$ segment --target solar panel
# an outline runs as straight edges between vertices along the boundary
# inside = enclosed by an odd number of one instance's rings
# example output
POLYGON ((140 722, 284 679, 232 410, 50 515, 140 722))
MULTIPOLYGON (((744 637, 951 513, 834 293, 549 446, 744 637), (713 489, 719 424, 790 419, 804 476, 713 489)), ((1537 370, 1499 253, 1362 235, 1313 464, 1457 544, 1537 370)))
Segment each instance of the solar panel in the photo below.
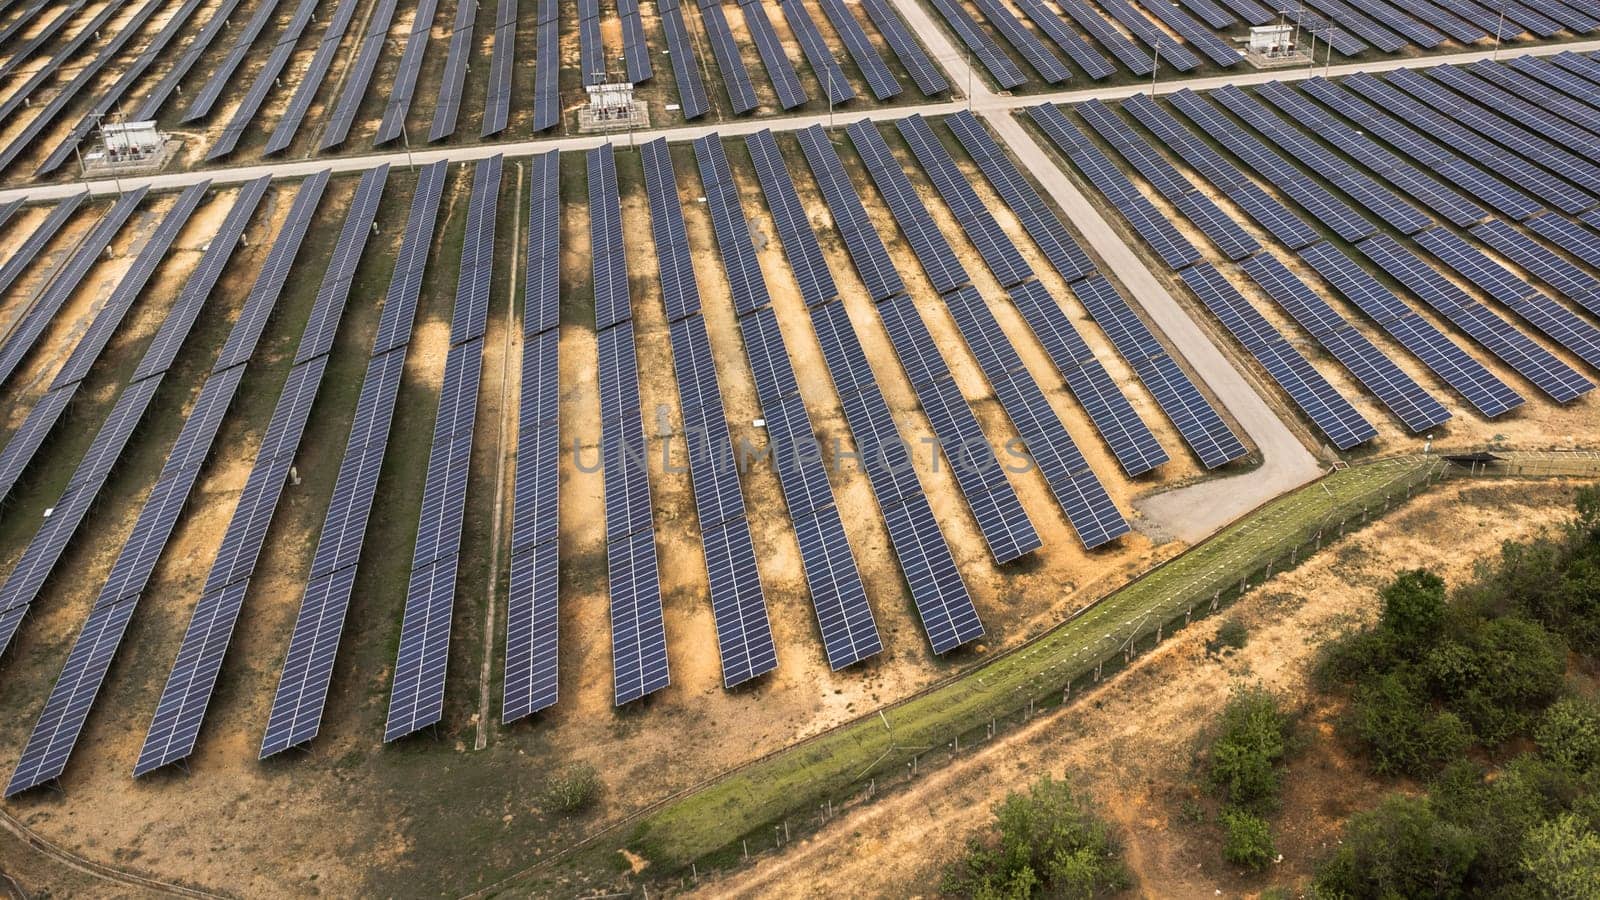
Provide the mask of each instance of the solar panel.
POLYGON ((4 262, 0 267, 0 295, 4 295, 20 276, 38 256, 43 249, 58 233, 67 220, 74 214, 87 197, 86 193, 75 193, 54 206, 41 222, 4 262))
POLYGON ((1075 63, 1093 80, 1100 80, 1115 73, 1117 69, 1086 41, 1064 23, 1061 17, 1050 10, 1039 0, 1017 0, 1017 7, 1075 63))
POLYGON ((1270 83, 1257 88, 1261 95, 1295 120, 1449 221, 1462 227, 1484 219, 1488 214, 1484 209, 1379 145, 1361 133, 1332 117, 1293 89, 1279 83, 1270 83))
POLYGON ((638 0, 618 0, 617 9, 623 36, 623 51, 628 81, 637 84, 647 81, 653 77, 653 70, 643 24, 638 8, 638 0))
MULTIPOLYGON (((1600 103, 1600 88, 1593 82, 1549 60, 1531 56, 1513 58, 1506 63, 1511 69, 1567 96, 1582 101, 1592 107, 1600 103)), ((1569 58, 1583 59, 1574 54, 1569 58)))
POLYGON ((269 137, 263 153, 270 155, 288 148, 337 54, 351 20, 360 3, 356 0, 340 0, 308 66, 299 76, 294 93, 276 127, 269 137))
POLYGON ((1525 101, 1517 94, 1503 89, 1480 75, 1487 75, 1492 78, 1505 72, 1499 68, 1483 69, 1476 68, 1470 73, 1465 69, 1438 65, 1425 71, 1427 76, 1461 94, 1492 109, 1499 114, 1511 117, 1523 127, 1563 146, 1581 156, 1587 157, 1591 154, 1595 135, 1541 108, 1538 104, 1525 101))
POLYGON ((518 5, 516 0, 500 0, 498 6, 485 107, 481 136, 486 137, 499 133, 507 127, 513 90, 512 76, 515 59, 515 45, 518 5))
POLYGON ((1565 403, 1593 388, 1593 384, 1566 364, 1468 295, 1436 270, 1386 235, 1380 235, 1357 244, 1358 249, 1416 296, 1557 402, 1565 403))
MULTIPOLYGON (((73 77, 46 106, 45 111, 35 115, 21 135, 13 140, 9 153, 19 153, 24 136, 31 141, 86 83, 94 78, 98 72, 120 48, 148 19, 160 6, 152 0, 138 10, 88 64, 78 69, 73 77)), ((101 29, 125 4, 125 0, 114 0, 108 3, 48 60, 37 68, 30 77, 12 89, 4 103, 0 103, 0 122, 8 121, 17 110, 31 103, 39 86, 56 75, 64 62, 75 57, 90 39, 98 39, 101 29)))
POLYGON ((1343 0, 1350 5, 1405 38, 1413 44, 1424 49, 1434 49, 1446 40, 1446 36, 1430 26, 1416 20, 1401 9, 1381 0, 1343 0))
MULTIPOLYGON (((257 74, 248 91, 219 136, 206 153, 207 161, 223 158, 231 153, 249 126, 269 93, 277 85, 279 76, 296 49, 297 42, 316 11, 318 0, 302 0, 284 31, 280 33, 264 66, 257 74)), ((340 0, 352 6, 349 14, 353 14, 354 0, 340 0)), ((340 17, 336 12, 335 21, 340 17)))
POLYGON ((918 114, 898 122, 897 127, 939 193, 979 252, 1001 287, 1009 287, 1033 275, 1032 269, 955 164, 925 121, 918 114))
POLYGON ((904 284, 877 232, 868 217, 857 193, 824 131, 818 126, 811 126, 798 132, 797 136, 809 166, 860 277, 874 302, 905 292, 904 284))
POLYGON ((800 2, 781 3, 781 8, 792 32, 795 36, 817 80, 823 87, 824 96, 830 104, 844 102, 854 98, 855 93, 806 7, 800 2))
MULTIPOLYGON (((1600 236, 1582 225, 1560 216, 1548 215, 1531 219, 1524 223, 1531 231, 1592 267, 1600 269, 1600 236)), ((1583 218, 1592 227, 1600 226, 1600 216, 1589 214, 1583 218)))
POLYGON ((1230 28, 1238 24, 1238 19, 1211 0, 1181 0, 1181 5, 1201 21, 1214 29, 1222 30, 1230 28))
POLYGON ((770 131, 764 130, 745 138, 762 190, 805 304, 813 307, 838 297, 838 291, 782 156, 770 131))
MULTIPOLYGON (((887 100, 902 93, 901 86, 888 67, 860 23, 841 0, 818 0, 834 31, 857 66, 877 100, 887 100)), ((803 10, 801 4, 786 4, 782 5, 788 16, 791 8, 803 10)), ((817 46, 825 52, 829 48, 824 40, 817 46)), ((812 20, 810 30, 815 31, 816 27, 812 20)), ((834 61, 832 69, 838 69, 838 64, 834 61)), ((808 13, 806 21, 811 21, 808 13)), ((791 20, 791 28, 796 26, 791 20)))
POLYGON ((387 44, 388 35, 398 0, 379 0, 372 11, 354 59, 346 73, 338 99, 319 140, 318 150, 327 150, 343 143, 348 135, 373 74, 387 44))
POLYGON ((806 103, 807 98, 792 64, 786 55, 761 0, 741 0, 740 6, 746 31, 753 39, 775 91, 780 105, 785 111, 806 103))
POLYGON ((1231 84, 1213 91, 1212 95, 1272 143, 1296 158, 1299 162, 1334 184, 1358 204, 1405 234, 1412 234, 1432 224, 1427 216, 1383 186, 1333 155, 1231 84))
POLYGON ((862 6, 894 54, 910 75, 922 94, 929 97, 948 92, 951 88, 947 80, 915 38, 892 6, 890 0, 860 0, 862 6))
POLYGON ((1205 56, 1214 64, 1226 68, 1239 64, 1245 58, 1240 50, 1219 38, 1215 33, 1175 5, 1159 0, 1139 0, 1140 5, 1205 56))
MULTIPOLYGON (((1600 168, 1532 133, 1522 126, 1441 87, 1438 83, 1410 70, 1397 70, 1385 76, 1386 82, 1425 104, 1438 114, 1442 114, 1505 147, 1518 156, 1544 167, 1590 191, 1600 192, 1600 168)), ((1524 179, 1517 182, 1535 190, 1543 180, 1555 183, 1556 179, 1524 179)), ((1362 82, 1353 81, 1351 86, 1358 86, 1362 82)))
POLYGON ((188 123, 205 117, 232 81, 237 70, 247 56, 251 46, 275 15, 280 0, 268 0, 257 7, 243 29, 239 31, 230 47, 227 55, 210 74, 204 84, 181 116, 180 123, 188 123))
POLYGON ((1488 37, 1490 32, 1496 30, 1495 23, 1491 22, 1484 26, 1480 26, 1427 0, 1422 0, 1407 5, 1406 10, 1418 19, 1432 26, 1459 43, 1470 44, 1488 37))
POLYGON ((977 6, 989 22, 1048 84, 1057 84, 1070 78, 1070 70, 1025 26, 1016 19, 1005 5, 995 0, 974 0, 977 6))
MULTIPOLYGON (((1304 90, 1361 127, 1375 134, 1454 184, 1503 213, 1520 220, 1543 209, 1540 203, 1520 190, 1497 179, 1426 137, 1412 126, 1425 127, 1429 135, 1448 141, 1458 148, 1465 145, 1470 156, 1502 174, 1511 173, 1514 180, 1520 181, 1527 170, 1526 163, 1507 156, 1482 139, 1462 132, 1457 126, 1425 110, 1419 118, 1406 117, 1407 125, 1331 82, 1318 78, 1303 84, 1304 90)), ((1372 80, 1381 90, 1393 94, 1397 92, 1372 80)), ((1385 108, 1404 115, 1403 110, 1386 104, 1385 108)))
POLYGON ((1559 305, 1455 235, 1440 228, 1416 236, 1416 241, 1442 262, 1532 325, 1591 365, 1600 368, 1600 331, 1574 313, 1559 305))
POLYGON ((1047 104, 1029 108, 1029 115, 1064 154, 1124 216, 1136 231, 1169 266, 1178 270, 1200 261, 1200 253, 1175 227, 1092 142, 1055 107, 1047 104))
MULTIPOLYGON (((1600 22, 1588 14, 1579 10, 1582 2, 1565 3, 1554 0, 1525 0, 1527 6, 1553 19, 1572 32, 1584 34, 1591 33, 1600 28, 1600 22)), ((1595 11, 1590 7, 1591 12, 1600 13, 1600 11, 1595 11)))
POLYGON ((739 53, 739 46, 732 34, 719 0, 700 0, 699 10, 710 40, 712 50, 729 96, 732 112, 738 116, 751 111, 759 105, 749 74, 739 53))
POLYGON ((438 0, 419 0, 401 56, 398 68, 384 114, 374 138, 374 145, 381 145, 404 135, 410 107, 415 95, 415 87, 436 16, 438 0))
POLYGON ((666 7, 658 5, 658 13, 666 38, 680 105, 684 118, 691 121, 704 115, 710 109, 700 71, 700 64, 689 39, 681 8, 677 6, 666 7))
MULTIPOLYGON (((1081 28, 1096 39, 1099 44, 1108 50, 1135 75, 1146 76, 1154 72, 1153 58, 1125 35, 1110 24, 1102 14, 1081 0, 1057 0, 1057 5, 1081 28)), ((1037 0, 1022 0, 1025 9, 1037 4, 1037 0)))
MULTIPOLYGON (((1099 0, 1098 5, 1135 37, 1158 54, 1161 62, 1181 72, 1189 72, 1201 65, 1199 59, 1185 47, 1166 33, 1126 0, 1099 0)), ((1077 0, 1064 0, 1064 4, 1073 4, 1077 0)), ((1072 5, 1064 5, 1070 12, 1072 5)))
MULTIPOLYGON (((49 41, 73 18, 86 6, 86 0, 73 0, 56 10, 56 15, 32 34, 28 40, 13 50, 0 66, 0 78, 6 77, 31 58, 38 49, 49 41)), ((3 45, 34 20, 43 7, 39 4, 24 12, 11 22, 0 34, 0 45, 3 45)))
POLYGON ((430 142, 440 141, 454 133, 471 53, 473 49, 473 36, 478 0, 458 0, 455 19, 449 41, 445 66, 428 138, 430 142))
MULTIPOLYGON (((1593 134, 1593 120, 1597 112, 1593 105, 1540 82, 1507 65, 1489 60, 1482 60, 1465 67, 1473 74, 1577 127, 1593 134)), ((1593 96, 1592 92, 1579 88, 1583 92, 1593 96)))
MULTIPOLYGON (((559 19, 552 19, 538 25, 535 71, 534 117, 532 129, 536 133, 548 130, 560 124, 562 116, 559 97, 560 47, 559 19)), ((675 67, 678 56, 674 53, 675 67)))
MULTIPOLYGON (((313 559, 311 575, 302 598, 261 749, 262 758, 309 741, 317 734, 371 507, 376 492, 420 287, 431 243, 448 163, 440 160, 421 169, 403 239, 390 282, 367 370, 362 382, 354 420, 313 559)), ((147 736, 135 774, 141 774, 187 756, 192 749, 247 582, 241 582, 201 599, 147 736)))
POLYGON ((938 294, 944 294, 968 283, 971 278, 934 222, 898 163, 870 120, 860 120, 847 127, 847 133, 927 276, 938 294))
POLYGON ((1319 373, 1290 344, 1238 291, 1236 287, 1208 263, 1202 263, 1178 273, 1208 309, 1262 366, 1268 374, 1317 428, 1340 450, 1348 450, 1377 436, 1376 429, 1319 373))
POLYGON ((1523 399, 1454 343, 1339 250, 1324 242, 1302 250, 1300 256, 1384 331, 1486 416, 1492 418, 1520 405, 1523 399))
POLYGON ((1024 84, 1027 80, 1021 71, 987 33, 982 30, 961 5, 953 0, 932 0, 932 5, 970 52, 984 67, 991 77, 1002 90, 1009 90, 1024 84))
POLYGON ((1600 282, 1576 265, 1559 256, 1531 238, 1501 220, 1491 220, 1469 230, 1472 235, 1524 270, 1553 288, 1560 294, 1593 314, 1600 315, 1600 282))
POLYGON ((1306 5, 1316 9, 1381 51, 1387 53, 1396 53, 1406 47, 1407 41, 1359 12, 1336 0, 1306 0, 1306 5))
POLYGON ((20 365, 33 349, 49 324, 57 315, 148 192, 148 187, 140 187, 121 196, 106 214, 74 249, 70 257, 11 329, 0 349, 0 385, 7 383, 20 365))
POLYGON ((64 412, 82 380, 87 377, 134 302, 144 289, 178 234, 200 202, 209 186, 209 180, 186 189, 148 238, 133 262, 95 313, 62 367, 57 371, 46 395, 30 409, 21 426, 11 434, 0 451, 0 500, 8 495, 64 412))

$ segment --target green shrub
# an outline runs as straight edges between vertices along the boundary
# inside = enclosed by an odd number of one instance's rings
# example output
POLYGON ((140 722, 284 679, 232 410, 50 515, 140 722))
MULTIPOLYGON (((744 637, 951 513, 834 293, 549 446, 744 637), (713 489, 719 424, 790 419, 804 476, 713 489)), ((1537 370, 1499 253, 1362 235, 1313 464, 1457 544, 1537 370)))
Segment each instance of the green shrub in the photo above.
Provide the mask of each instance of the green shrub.
POLYGON ((1477 850, 1470 832, 1437 816, 1425 799, 1392 795, 1373 810, 1353 815, 1346 826, 1343 842, 1337 852, 1319 868, 1313 885, 1317 896, 1331 898, 1452 898, 1465 896, 1467 875, 1477 850))
POLYGON ((1221 714, 1220 730, 1210 749, 1208 777, 1212 785, 1221 791, 1228 802, 1244 809, 1263 811, 1274 806, 1281 783, 1276 767, 1285 755, 1291 728, 1290 718, 1281 710, 1278 697, 1262 687, 1235 688, 1221 714))
POLYGON ((1424 568, 1399 572, 1391 583, 1382 590, 1383 609, 1380 627, 1391 636, 1400 652, 1411 652, 1431 645, 1438 635, 1445 618, 1446 604, 1445 583, 1440 577, 1424 568))
POLYGON ((1561 690, 1566 666, 1566 651, 1560 640, 1537 623, 1517 617, 1503 617, 1486 621, 1476 620, 1460 637, 1443 643, 1430 652, 1422 665, 1432 692, 1467 723, 1478 740, 1487 745, 1498 744, 1528 729, 1530 714, 1539 711, 1556 698, 1561 690))
POLYGON ((1455 714, 1435 712, 1419 680, 1402 671, 1389 673, 1359 688, 1352 702, 1348 719, 1349 728, 1368 752, 1373 770, 1378 774, 1420 776, 1434 771, 1448 761, 1460 755, 1470 745, 1470 734, 1455 714))
POLYGON ((1055 897, 1087 898, 1124 888, 1130 883, 1111 835, 1087 798, 1075 794, 1066 782, 1052 780, 1047 774, 1024 793, 1013 792, 995 809, 995 833, 983 839, 970 840, 966 856, 948 869, 941 887, 945 892, 985 900, 1005 898, 1025 898, 1043 894, 1055 897))
POLYGON ((592 766, 576 764, 565 768, 549 778, 546 785, 545 794, 547 804, 559 812, 570 813, 579 811, 592 805, 598 798, 601 786, 598 774, 592 766))
POLYGON ((1220 816, 1224 831, 1223 856, 1228 862, 1255 870, 1262 870, 1273 861, 1277 854, 1272 838, 1269 824, 1262 818, 1246 810, 1235 808, 1226 808, 1220 816))
POLYGON ((1554 819, 1541 823, 1530 830, 1523 844, 1522 868, 1537 895, 1543 897, 1579 900, 1600 896, 1600 836, 1576 815, 1564 814, 1554 819))
POLYGON ((1543 713, 1534 731, 1534 737, 1541 753, 1548 759, 1572 772, 1583 773, 1591 771, 1600 761, 1600 709, 1591 702, 1576 698, 1566 698, 1556 702, 1543 713))

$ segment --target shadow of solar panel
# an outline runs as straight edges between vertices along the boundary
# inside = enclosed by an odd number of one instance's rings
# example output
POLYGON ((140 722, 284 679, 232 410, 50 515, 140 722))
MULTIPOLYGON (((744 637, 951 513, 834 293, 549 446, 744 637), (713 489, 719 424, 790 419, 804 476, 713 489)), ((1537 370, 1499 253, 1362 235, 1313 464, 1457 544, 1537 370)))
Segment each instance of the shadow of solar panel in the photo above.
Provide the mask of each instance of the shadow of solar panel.
POLYGON ((1376 436, 1376 429, 1306 361, 1288 342, 1238 291, 1235 286, 1206 262, 1179 272, 1180 276, 1207 308, 1262 366, 1267 373, 1336 448, 1347 450, 1376 436))
POLYGON ((890 4, 890 0, 861 0, 861 4, 889 47, 910 75, 924 96, 930 97, 950 91, 950 84, 920 45, 890 4))

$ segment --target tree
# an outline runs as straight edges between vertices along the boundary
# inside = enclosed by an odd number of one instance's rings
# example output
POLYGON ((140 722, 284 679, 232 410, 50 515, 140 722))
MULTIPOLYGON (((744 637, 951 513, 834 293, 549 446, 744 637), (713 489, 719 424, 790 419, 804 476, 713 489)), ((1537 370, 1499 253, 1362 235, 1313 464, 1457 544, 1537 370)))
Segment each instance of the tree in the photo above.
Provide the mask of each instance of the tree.
POLYGON ((1600 895, 1600 837, 1577 816, 1569 813, 1539 824, 1529 831, 1523 845, 1522 868, 1532 883, 1538 896, 1560 900, 1589 900, 1600 895))
POLYGON ((1376 809, 1352 816, 1346 826, 1344 840, 1336 854, 1319 868, 1314 884, 1318 896, 1348 898, 1452 898, 1466 895, 1466 877, 1476 852, 1472 836, 1466 829, 1439 819, 1425 799, 1390 794, 1376 809))
POLYGON ((1263 811, 1275 804, 1281 781, 1275 767, 1285 755, 1291 724, 1289 717, 1280 709, 1278 697, 1262 687, 1241 687, 1234 690, 1222 712, 1220 731, 1210 750, 1209 779, 1222 792, 1229 803, 1249 810, 1263 811))
POLYGON ((1220 814, 1224 832, 1223 856, 1229 862, 1255 870, 1262 870, 1275 859, 1276 853, 1269 825, 1264 819, 1245 810, 1236 808, 1227 808, 1220 814))
POLYGON ((1563 698, 1545 710, 1533 735, 1541 753, 1548 759, 1574 773, 1586 773, 1600 763, 1600 709, 1588 701, 1576 698, 1563 698))
POLYGON ((1423 692, 1420 681, 1405 671, 1387 673, 1358 689, 1350 709, 1349 726, 1354 735, 1368 750, 1374 771, 1381 775, 1426 775, 1465 750, 1471 741, 1466 728, 1454 713, 1437 713, 1423 692))
POLYGON ((1068 783, 1051 779, 1047 774, 1024 793, 1012 792, 996 809, 996 834, 988 840, 971 839, 966 856, 947 870, 942 888, 947 892, 975 898, 1025 898, 1046 892, 1052 896, 1084 898, 1125 886, 1129 881, 1107 827, 1098 817, 1088 799, 1075 794, 1068 783))
POLYGON ((1425 569, 1401 571, 1381 593, 1383 608, 1381 625, 1395 640, 1402 650, 1422 648, 1431 645, 1437 637, 1445 618, 1445 583, 1440 577, 1425 569))

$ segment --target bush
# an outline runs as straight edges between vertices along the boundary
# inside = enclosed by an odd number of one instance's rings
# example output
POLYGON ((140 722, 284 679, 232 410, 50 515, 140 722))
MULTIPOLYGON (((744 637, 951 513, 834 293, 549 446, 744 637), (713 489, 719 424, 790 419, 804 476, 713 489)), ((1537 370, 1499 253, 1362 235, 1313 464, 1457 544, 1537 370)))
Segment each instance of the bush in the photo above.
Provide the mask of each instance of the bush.
POLYGON ((1380 627, 1392 637, 1398 650, 1402 653, 1428 647, 1435 640, 1445 619, 1446 602, 1445 583, 1440 577, 1425 569, 1401 571, 1381 593, 1383 609, 1380 627))
POLYGON ((1353 699, 1348 720, 1349 728, 1369 753, 1373 770, 1380 775, 1420 776, 1430 773, 1461 754, 1470 744, 1470 736, 1464 724, 1453 713, 1436 713, 1417 679, 1404 672, 1391 672, 1360 688, 1353 699))
POLYGON ((1354 815, 1346 825, 1343 844, 1331 859, 1319 867, 1314 883, 1317 896, 1333 898, 1452 898, 1466 895, 1466 876, 1476 853, 1473 837, 1466 829, 1438 818, 1425 799, 1392 795, 1374 810, 1354 815))
POLYGON ((1566 666, 1566 651, 1559 640, 1536 623, 1517 617, 1505 617, 1477 622, 1459 638, 1440 645, 1429 653, 1423 665, 1433 693, 1461 716, 1481 743, 1494 746, 1527 729, 1530 715, 1542 709, 1560 694, 1566 666))
POLYGON ((1521 865, 1537 896, 1555 898, 1592 898, 1600 894, 1600 836, 1575 815, 1565 814, 1532 828, 1525 839, 1521 865))
POLYGON ((1534 732, 1535 741, 1544 757, 1572 772, 1588 773, 1600 762, 1600 709, 1590 702, 1575 698, 1565 698, 1550 706, 1541 717, 1534 732))
POLYGON ((946 892, 976 898, 1027 898, 1043 892, 1058 897, 1086 898, 1125 887, 1130 882, 1108 830, 1087 799, 1074 794, 1069 784, 1045 776, 1025 794, 1013 792, 996 809, 996 834, 985 840, 976 838, 970 841, 966 856, 948 869, 941 888, 946 892))
POLYGON ((1264 819, 1245 810, 1229 807, 1222 812, 1221 820, 1224 830, 1223 856, 1228 862, 1259 871, 1271 863, 1277 855, 1268 824, 1264 819))
POLYGON ((545 792, 547 804, 559 812, 570 813, 587 808, 597 800, 601 786, 597 771, 589 765, 576 764, 563 769, 548 780, 545 792))
POLYGON ((1263 687, 1236 688, 1221 714, 1220 731, 1210 750, 1209 779, 1213 786, 1219 789, 1229 803, 1248 810, 1264 811, 1275 805, 1280 783, 1276 767, 1286 753, 1291 724, 1289 717, 1279 709, 1279 699, 1263 687))

